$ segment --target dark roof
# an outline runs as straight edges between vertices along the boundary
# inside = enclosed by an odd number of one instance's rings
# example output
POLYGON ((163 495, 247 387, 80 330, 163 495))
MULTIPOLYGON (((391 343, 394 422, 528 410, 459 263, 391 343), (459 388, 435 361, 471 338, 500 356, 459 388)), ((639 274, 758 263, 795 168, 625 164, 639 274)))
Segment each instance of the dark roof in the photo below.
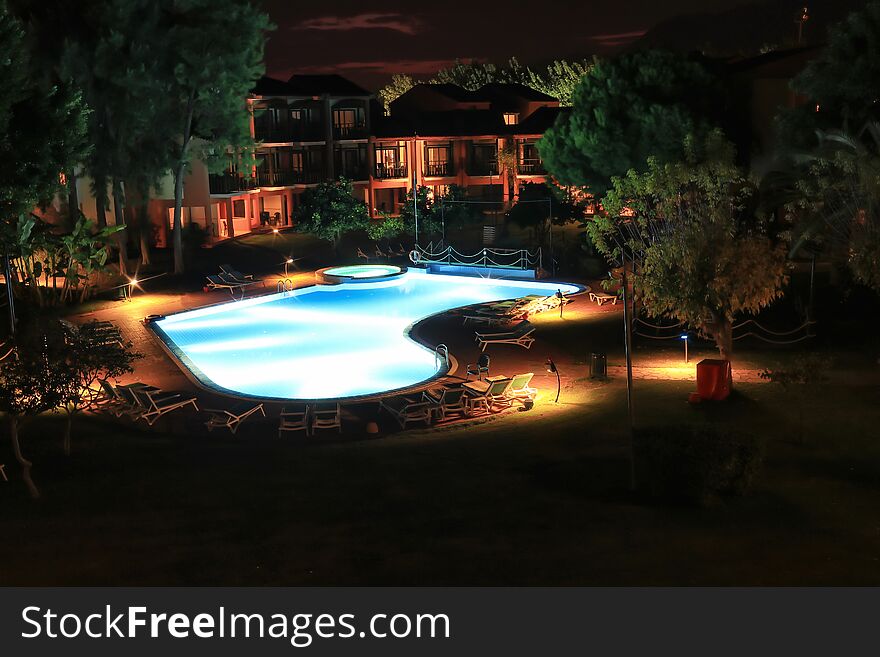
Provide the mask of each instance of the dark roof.
POLYGON ((507 97, 514 96, 536 102, 552 102, 559 99, 522 84, 516 83, 489 83, 480 88, 474 93, 487 100, 494 100, 499 96, 503 96, 507 97))
POLYGON ((455 84, 447 83, 440 84, 422 83, 415 87, 424 87, 458 102, 477 102, 485 100, 478 96, 477 92, 468 90, 455 84))
POLYGON ((768 72, 777 72, 783 75, 793 76, 805 67, 806 63, 817 56, 822 50, 822 46, 807 46, 803 47, 772 51, 753 57, 731 61, 728 65, 728 69, 732 74, 745 73, 753 73, 763 69, 768 72))
POLYGON ((286 82, 269 77, 263 75, 257 82, 251 91, 252 94, 259 96, 283 96, 290 95, 290 87, 286 82))
POLYGON ((507 127, 498 113, 488 110, 454 110, 450 111, 424 112, 404 118, 383 117, 372 126, 377 137, 405 137, 414 136, 425 137, 494 135, 505 133, 507 127))
POLYGON ((505 125, 501 116, 498 112, 490 110, 462 110, 427 112, 405 117, 381 117, 373 123, 373 133, 380 138, 407 137, 442 137, 492 135, 540 135, 553 125, 560 113, 568 110, 555 107, 540 107, 525 120, 517 125, 505 125))
POLYGON ((294 75, 287 82, 266 76, 259 79, 250 93, 259 96, 288 96, 311 97, 327 94, 337 97, 351 97, 370 96, 370 93, 352 82, 338 75, 294 75))
POLYGON ((295 74, 287 81, 294 95, 313 96, 328 94, 334 96, 371 96, 370 92, 343 77, 336 74, 295 74))
POLYGON ((523 135, 536 134, 542 134, 553 125, 560 114, 569 112, 567 108, 553 107, 542 106, 537 109, 523 121, 516 125, 508 126, 512 134, 519 134, 523 135))

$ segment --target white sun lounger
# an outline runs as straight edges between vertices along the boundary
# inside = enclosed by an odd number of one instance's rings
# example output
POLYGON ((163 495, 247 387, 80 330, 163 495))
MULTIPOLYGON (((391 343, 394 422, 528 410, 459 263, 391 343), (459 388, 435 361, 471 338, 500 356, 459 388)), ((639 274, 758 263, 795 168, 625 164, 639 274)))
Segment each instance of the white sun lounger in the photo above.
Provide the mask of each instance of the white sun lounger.
POLYGON ((335 428, 342 434, 341 421, 341 408, 339 403, 317 403, 310 409, 310 423, 311 431, 313 435, 317 429, 328 429, 335 428))
POLYGON ((510 331, 490 333, 485 333, 475 332, 475 339, 481 351, 485 351, 486 347, 490 345, 505 344, 517 345, 529 350, 535 339, 532 335, 536 329, 530 322, 523 320, 510 331))
POLYGON ((426 401, 421 401, 404 397, 395 397, 380 400, 380 407, 384 409, 396 419, 402 429, 406 429, 406 424, 410 422, 424 422, 425 426, 430 425, 432 417, 432 404, 426 401))
POLYGON ((467 394, 468 415, 477 410, 482 410, 488 413, 492 412, 496 405, 503 407, 510 407, 510 402, 505 395, 512 381, 509 377, 504 376, 488 377, 485 381, 473 381, 462 384, 467 394))
POLYGON ((616 305, 618 298, 618 296, 600 292, 594 292, 590 291, 589 294, 590 299, 596 303, 601 307, 607 303, 611 303, 612 305, 616 305))
POLYGON ((234 435, 242 422, 255 413, 260 412, 265 418, 265 410, 262 403, 254 405, 250 403, 245 402, 233 406, 232 409, 203 409, 210 414, 209 420, 205 423, 209 432, 216 428, 228 428, 234 435))
POLYGON ((512 377, 510 385, 505 392, 505 396, 512 402, 517 402, 522 404, 527 409, 533 407, 538 390, 529 386, 534 374, 531 372, 516 375, 512 377))
POLYGON ((199 410, 196 401, 196 397, 186 397, 180 393, 157 390, 146 390, 142 388, 135 388, 131 390, 143 409, 144 409, 139 418, 144 420, 151 426, 165 414, 184 407, 191 404, 195 410, 199 410))
POLYGON ((307 404, 299 404, 297 405, 283 407, 281 412, 278 435, 281 437, 283 432, 304 431, 307 436, 310 435, 310 406, 307 404))
POLYGON ((427 389, 423 393, 423 400, 427 402, 431 405, 431 410, 436 417, 437 421, 443 421, 451 414, 465 415, 467 411, 465 392, 464 388, 460 386, 448 387, 440 386, 427 389))

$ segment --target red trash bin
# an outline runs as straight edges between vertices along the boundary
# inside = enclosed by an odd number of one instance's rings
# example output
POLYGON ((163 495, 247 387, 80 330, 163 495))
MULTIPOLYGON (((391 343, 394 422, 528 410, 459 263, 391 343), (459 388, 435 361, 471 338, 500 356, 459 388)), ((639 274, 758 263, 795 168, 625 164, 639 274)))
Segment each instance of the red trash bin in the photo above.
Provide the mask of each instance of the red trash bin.
POLYGON ((729 360, 715 359, 704 359, 697 364, 697 392, 700 398, 708 400, 724 400, 730 393, 731 365, 729 360))

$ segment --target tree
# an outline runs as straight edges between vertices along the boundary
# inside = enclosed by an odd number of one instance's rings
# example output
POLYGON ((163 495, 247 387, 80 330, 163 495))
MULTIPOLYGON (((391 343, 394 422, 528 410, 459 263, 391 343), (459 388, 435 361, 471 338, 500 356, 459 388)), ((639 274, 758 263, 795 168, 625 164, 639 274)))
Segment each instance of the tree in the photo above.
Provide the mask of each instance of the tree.
POLYGON ((757 313, 779 297, 787 280, 784 243, 772 241, 761 218, 756 215, 755 190, 734 164, 734 147, 716 130, 700 141, 690 137, 685 140, 683 161, 665 163, 650 157, 646 173, 631 171, 624 177, 613 177, 613 187, 602 201, 608 214, 589 223, 588 232, 599 250, 610 259, 618 259, 624 251, 635 261, 634 288, 650 317, 673 317, 714 340, 722 358, 730 358, 733 349, 732 324, 737 313, 757 313))
POLYGON ((129 342, 108 341, 97 324, 93 322, 78 327, 70 324, 62 326, 66 350, 66 359, 61 367, 64 375, 59 408, 66 414, 66 420, 63 445, 65 454, 70 456, 73 418, 94 403, 99 379, 112 379, 133 371, 132 365, 135 360, 144 356, 132 350, 133 345, 129 342))
POLYGON ((833 254, 847 264, 857 281, 880 293, 880 123, 871 123, 866 125, 860 138, 840 131, 820 132, 818 148, 798 160, 803 164, 797 169, 792 198, 787 207, 790 219, 798 224, 800 235, 799 244, 811 240, 827 245, 833 254))
POLYGON ((271 28, 267 15, 248 0, 164 0, 163 5, 169 26, 164 50, 166 54, 163 81, 164 117, 173 135, 170 144, 173 156, 174 201, 173 242, 175 274, 184 272, 183 250, 182 211, 184 179, 193 158, 198 156, 217 168, 225 163, 228 148, 251 144, 250 121, 245 102, 247 95, 264 71, 263 54, 266 32, 271 28))
POLYGON ((549 65, 543 74, 534 74, 528 85, 559 100, 561 106, 571 106, 574 92, 580 82, 592 69, 594 64, 592 61, 584 60, 578 61, 556 60, 549 65))
POLYGON ((64 349, 39 326, 30 326, 18 334, 15 354, 0 362, 0 411, 6 413, 13 452, 21 467, 22 477, 32 497, 39 498, 40 493, 31 476, 32 462, 23 455, 20 440, 20 429, 25 420, 56 408, 61 401, 67 380, 66 368, 59 366, 63 362, 64 349))
POLYGON ((390 106, 392 102, 415 86, 416 83, 411 76, 402 74, 394 74, 388 84, 378 91, 377 96, 383 107, 386 114, 390 114, 391 110, 390 106))
POLYGON ((872 1, 861 10, 852 12, 844 21, 830 29, 828 43, 819 55, 808 63, 804 70, 792 80, 791 86, 794 91, 808 98, 809 102, 796 109, 781 114, 783 139, 790 145, 801 146, 813 137, 817 129, 828 130, 835 129, 855 133, 867 122, 880 120, 880 101, 874 81, 880 78, 880 59, 874 55, 880 47, 880 2, 872 1))
POLYGON ((332 242, 337 250, 339 241, 345 233, 360 230, 366 230, 370 224, 369 210, 364 202, 353 197, 353 187, 351 181, 343 178, 330 182, 324 182, 306 190, 302 196, 301 203, 294 216, 298 231, 312 233, 318 237, 332 242))
POLYGON ((622 55, 612 60, 600 61, 593 66, 572 93, 572 111, 560 116, 538 143, 539 151, 548 170, 562 185, 585 186, 595 195, 602 195, 610 188, 612 176, 624 176, 629 170, 644 171, 649 156, 663 163, 681 158, 684 139, 688 134, 705 135, 715 124, 723 105, 717 81, 702 64, 674 54, 655 50, 622 55))
POLYGON ((0 174, 0 237, 6 245, 19 217, 29 213, 38 205, 48 202, 62 188, 60 174, 70 169, 86 151, 85 126, 88 113, 79 94, 67 86, 45 86, 27 49, 22 24, 8 12, 5 1, 0 1, 0 77, 4 82, 5 90, 0 96, 0 174))

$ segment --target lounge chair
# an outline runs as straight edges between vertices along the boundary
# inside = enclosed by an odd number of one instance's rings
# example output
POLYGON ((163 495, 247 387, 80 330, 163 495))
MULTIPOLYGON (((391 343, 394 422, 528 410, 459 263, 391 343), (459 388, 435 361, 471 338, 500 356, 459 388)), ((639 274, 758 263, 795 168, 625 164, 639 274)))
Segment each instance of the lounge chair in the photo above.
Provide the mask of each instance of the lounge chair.
POLYGON ((517 345, 529 350, 535 339, 532 335, 536 329, 528 320, 523 320, 511 330, 505 332, 485 333, 475 332, 475 339, 481 351, 485 351, 486 347, 490 345, 505 344, 517 345))
POLYGON ((311 431, 313 435, 317 429, 328 429, 335 428, 342 434, 341 421, 341 409, 339 403, 316 403, 311 409, 310 413, 311 417, 310 423, 311 431))
POLYGON ((307 436, 310 435, 310 427, 309 423, 310 417, 310 406, 307 404, 299 404, 297 405, 283 407, 281 413, 278 434, 280 438, 284 432, 300 431, 304 431, 307 436))
POLYGON ((359 247, 357 247, 357 257, 362 259, 368 261, 370 260, 370 256, 363 252, 363 250, 359 247))
POLYGON ((390 257, 394 254, 390 252, 387 254, 382 251, 377 242, 375 245, 375 252, 376 256, 382 258, 386 258, 390 257))
POLYGON ((402 429, 406 429, 406 424, 410 422, 423 422, 426 426, 430 425, 432 417, 432 404, 428 402, 405 397, 394 397, 392 398, 385 398, 380 401, 380 408, 384 409, 396 419, 402 429))
POLYGON ((251 285, 256 283, 256 281, 241 281, 229 278, 219 275, 209 275, 206 277, 208 282, 208 288, 213 289, 223 289, 228 290, 233 297, 236 291, 241 291, 243 296, 245 289, 251 285))
POLYGON ((139 390, 147 392, 159 392, 158 388, 141 383, 132 383, 134 384, 119 385, 113 388, 121 401, 121 405, 116 413, 117 416, 127 415, 134 419, 139 419, 149 409, 149 405, 145 405, 135 394, 135 390, 139 390))
POLYGON ((467 412, 467 408, 464 388, 460 386, 450 387, 439 386, 427 389, 423 393, 423 400, 427 402, 431 405, 431 410, 435 416, 437 421, 443 421, 451 414, 465 415, 467 412))
POLYGON ((607 303, 611 303, 612 305, 616 305, 618 299, 617 295, 613 295, 602 292, 594 292, 590 291, 589 294, 590 300, 596 302, 599 306, 603 306, 607 303))
POLYGON ((222 273, 227 274, 234 279, 245 281, 247 280, 250 281, 254 280, 254 276, 251 274, 243 274, 232 266, 228 264, 221 264, 220 269, 222 273))
POLYGON ((188 397, 176 392, 157 390, 145 390, 141 388, 133 388, 132 392, 144 410, 138 418, 144 420, 151 426, 165 414, 184 407, 191 404, 195 410, 199 410, 196 401, 196 397, 188 397))
POLYGON ((122 395, 110 382, 105 379, 98 379, 99 391, 92 401, 92 405, 95 409, 108 411, 118 417, 130 410, 128 401, 122 395))
POLYGON ((482 380, 484 374, 489 375, 490 358, 488 354, 483 353, 479 357, 477 363, 473 364, 468 364, 466 370, 466 380, 469 380, 472 375, 477 376, 478 380, 482 380))
POLYGON ((512 402, 516 402, 521 403, 527 409, 533 407, 538 390, 529 386, 534 374, 530 372, 516 375, 512 377, 510 385, 504 395, 512 402))
POLYGON ((262 403, 254 405, 247 402, 243 402, 233 406, 231 409, 203 409, 210 414, 209 420, 205 423, 209 432, 216 428, 228 428, 234 435, 242 422, 255 413, 260 412, 265 418, 265 410, 262 403))
POLYGON ((505 395, 512 381, 509 377, 504 376, 488 377, 485 381, 471 381, 463 384, 467 396, 468 414, 472 414, 476 410, 483 410, 488 414, 497 406, 504 408, 511 406, 511 402, 505 395))
POLYGON ((407 251, 405 247, 400 243, 399 244, 399 250, 397 250, 394 254, 397 256, 403 256, 407 254, 407 251))

